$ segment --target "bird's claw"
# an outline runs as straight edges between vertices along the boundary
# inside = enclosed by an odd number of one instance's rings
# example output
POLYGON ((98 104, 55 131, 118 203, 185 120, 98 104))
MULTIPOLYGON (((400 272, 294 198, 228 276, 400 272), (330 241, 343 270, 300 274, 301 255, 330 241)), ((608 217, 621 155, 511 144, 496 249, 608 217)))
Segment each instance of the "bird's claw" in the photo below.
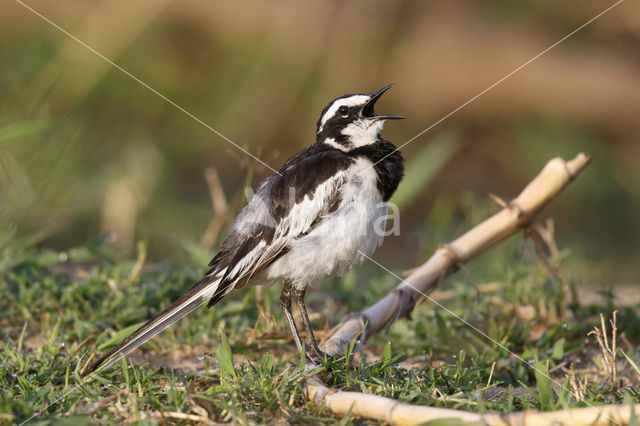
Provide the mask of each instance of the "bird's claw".
POLYGON ((305 357, 308 364, 309 363, 316 365, 314 366, 319 366, 324 364, 324 360, 318 357, 317 355, 315 356, 309 353, 305 353, 305 357))

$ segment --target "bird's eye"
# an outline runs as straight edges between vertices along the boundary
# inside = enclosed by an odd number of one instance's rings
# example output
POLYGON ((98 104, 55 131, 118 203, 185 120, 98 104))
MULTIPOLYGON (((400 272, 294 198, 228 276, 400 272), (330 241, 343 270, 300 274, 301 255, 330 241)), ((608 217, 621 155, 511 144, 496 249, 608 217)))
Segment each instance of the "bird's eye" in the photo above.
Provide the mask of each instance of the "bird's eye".
POLYGON ((347 117, 349 114, 349 108, 346 106, 341 106, 338 111, 342 117, 347 117))

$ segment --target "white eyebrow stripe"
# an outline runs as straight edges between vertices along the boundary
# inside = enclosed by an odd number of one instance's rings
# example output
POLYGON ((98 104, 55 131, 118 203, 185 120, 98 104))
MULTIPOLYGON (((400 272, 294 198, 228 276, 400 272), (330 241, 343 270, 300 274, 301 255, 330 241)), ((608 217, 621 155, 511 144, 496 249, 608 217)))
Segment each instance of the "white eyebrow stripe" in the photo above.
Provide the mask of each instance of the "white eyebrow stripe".
POLYGON ((335 115, 336 111, 342 106, 346 106, 351 107, 351 106, 360 105, 364 104, 368 99, 369 101, 369 96, 365 95, 354 95, 349 97, 336 100, 321 118, 321 125, 319 126, 318 133, 320 133, 328 120, 335 115))

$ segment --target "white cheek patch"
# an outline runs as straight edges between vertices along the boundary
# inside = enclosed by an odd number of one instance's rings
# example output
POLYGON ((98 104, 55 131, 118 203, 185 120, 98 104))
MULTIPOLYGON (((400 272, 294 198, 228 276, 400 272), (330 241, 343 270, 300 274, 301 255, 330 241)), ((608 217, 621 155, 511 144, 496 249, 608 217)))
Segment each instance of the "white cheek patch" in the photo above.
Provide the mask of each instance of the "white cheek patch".
POLYGON ((355 95, 346 98, 342 98, 335 101, 328 109, 322 117, 318 131, 319 134, 328 120, 333 117, 341 106, 345 106, 350 107, 358 105, 362 105, 369 100, 369 96, 365 95, 355 95))

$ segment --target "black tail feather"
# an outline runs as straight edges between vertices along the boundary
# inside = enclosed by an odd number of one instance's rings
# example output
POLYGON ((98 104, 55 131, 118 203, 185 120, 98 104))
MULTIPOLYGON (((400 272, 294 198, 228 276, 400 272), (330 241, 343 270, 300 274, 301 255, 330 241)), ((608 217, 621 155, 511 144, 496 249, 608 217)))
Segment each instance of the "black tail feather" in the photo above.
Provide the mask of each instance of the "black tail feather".
POLYGON ((202 280, 195 285, 192 289, 173 303, 166 309, 146 323, 126 338, 93 364, 82 376, 101 371, 117 362, 129 353, 194 310, 204 302, 214 292, 219 283, 218 279, 212 280, 212 278, 205 276, 202 280))

